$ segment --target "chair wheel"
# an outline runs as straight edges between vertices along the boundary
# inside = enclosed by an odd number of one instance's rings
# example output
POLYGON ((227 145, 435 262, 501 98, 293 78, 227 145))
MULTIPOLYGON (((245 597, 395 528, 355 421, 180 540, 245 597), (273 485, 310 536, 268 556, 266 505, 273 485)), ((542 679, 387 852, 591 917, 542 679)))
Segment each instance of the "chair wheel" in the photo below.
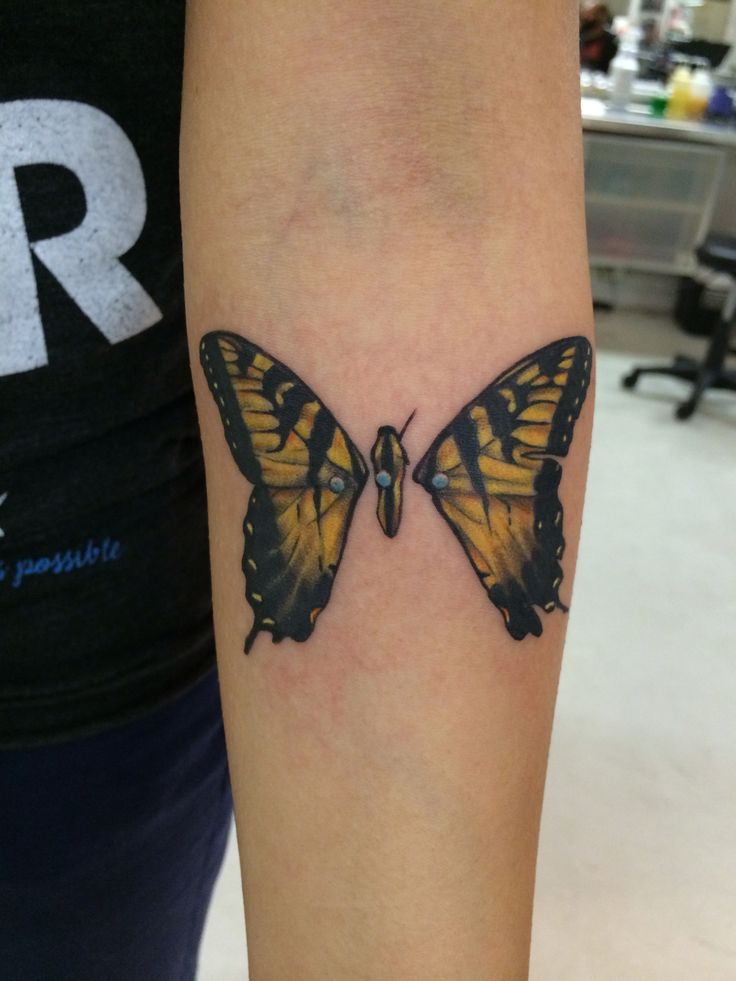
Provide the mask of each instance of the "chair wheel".
POLYGON ((690 402, 686 402, 677 406, 675 412, 676 419, 685 420, 691 417, 694 412, 696 407, 694 403, 690 402))
POLYGON ((638 379, 638 374, 635 372, 633 372, 628 375, 624 376, 621 381, 622 386, 627 389, 633 389, 638 379))

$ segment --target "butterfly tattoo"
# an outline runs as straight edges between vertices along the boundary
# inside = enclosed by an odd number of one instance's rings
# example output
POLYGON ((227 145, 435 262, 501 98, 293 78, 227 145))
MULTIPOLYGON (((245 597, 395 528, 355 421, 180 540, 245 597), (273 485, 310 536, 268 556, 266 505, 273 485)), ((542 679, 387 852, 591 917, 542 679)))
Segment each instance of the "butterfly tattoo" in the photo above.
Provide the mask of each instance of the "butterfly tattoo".
MULTIPOLYGON (((563 576, 560 561, 564 553, 563 510, 558 494, 562 468, 558 458, 566 457, 591 378, 592 350, 587 338, 575 336, 557 340, 512 366, 463 407, 435 439, 413 471, 413 480, 424 488, 462 546, 491 602, 501 613, 508 633, 515 639, 542 634, 540 611, 568 610, 558 595, 563 576)), ((367 482, 368 468, 359 450, 324 402, 291 370, 256 345, 233 333, 219 331, 206 334, 200 344, 200 359, 211 392, 219 410, 227 442, 239 470, 253 486, 244 521, 246 597, 255 619, 244 645, 248 654, 260 631, 270 632, 275 643, 286 637, 302 642, 312 635, 318 616, 327 606, 343 554, 356 504, 367 482)), ((392 538, 398 531, 403 507, 403 480, 410 462, 401 441, 413 414, 401 431, 382 425, 370 455, 378 494, 377 517, 385 534, 392 538)))

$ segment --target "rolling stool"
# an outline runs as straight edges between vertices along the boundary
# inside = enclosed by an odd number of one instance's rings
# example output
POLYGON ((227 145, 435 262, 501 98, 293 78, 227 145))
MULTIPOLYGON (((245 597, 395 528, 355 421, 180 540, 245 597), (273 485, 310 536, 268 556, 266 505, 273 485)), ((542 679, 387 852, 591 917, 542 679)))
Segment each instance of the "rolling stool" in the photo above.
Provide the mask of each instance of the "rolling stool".
POLYGON ((714 328, 704 360, 700 363, 691 358, 676 356, 672 365, 637 367, 622 379, 623 387, 630 389, 635 386, 640 376, 650 374, 671 376, 694 383, 690 398, 676 406, 675 414, 678 419, 685 420, 693 414, 706 388, 726 389, 736 391, 736 371, 725 369, 724 363, 729 350, 729 342, 736 314, 736 237, 709 234, 695 252, 700 265, 711 271, 724 273, 732 278, 719 320, 714 328))

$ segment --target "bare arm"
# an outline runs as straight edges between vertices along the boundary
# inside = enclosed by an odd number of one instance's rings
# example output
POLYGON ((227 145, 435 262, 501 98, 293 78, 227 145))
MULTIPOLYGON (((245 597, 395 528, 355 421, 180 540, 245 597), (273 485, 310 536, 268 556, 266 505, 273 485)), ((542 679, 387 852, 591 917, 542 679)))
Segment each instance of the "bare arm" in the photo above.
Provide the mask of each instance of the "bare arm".
MULTIPOLYGON (((550 730, 574 568, 592 410, 581 381, 591 369, 580 344, 572 356, 556 351, 558 387, 581 385, 563 453, 562 416, 551 413, 529 440, 554 432, 562 518, 561 580, 555 586, 549 540, 528 526, 542 492, 538 454, 521 446, 519 406, 494 390, 470 419, 474 438, 452 429, 461 462, 431 454, 417 484, 410 475, 443 430, 507 368, 560 338, 590 336, 592 324, 583 219, 575 3, 540 2, 532 8, 499 0, 414 0, 404 3, 191 0, 188 20, 182 154, 182 190, 187 308, 208 475, 216 630, 245 893, 252 979, 522 979, 527 973, 536 845, 550 730), (317 561, 317 586, 285 601, 275 580, 250 569, 248 602, 242 566, 245 510, 252 486, 268 500, 257 515, 250 561, 266 563, 266 511, 299 498, 301 508, 323 509, 321 549, 345 549, 327 601, 314 545, 305 537, 303 562, 317 561), (376 520, 374 475, 360 494, 359 459, 346 464, 334 430, 318 457, 315 432, 299 422, 312 393, 368 466, 379 425, 401 428, 413 409, 417 413, 401 441, 409 458, 399 532, 389 539, 376 520), (269 411, 256 401, 215 400, 214 380, 235 381, 226 347, 210 348, 220 375, 201 371, 199 347, 203 334, 231 330, 266 352, 255 371, 241 350, 238 370, 253 383, 270 374, 269 411), (227 430, 245 404, 281 415, 276 443, 257 436, 243 449, 227 430), (475 509, 490 528, 475 559, 448 518, 451 507, 475 509), (312 446, 301 498, 269 485, 267 473, 296 472, 312 446), (312 634, 295 640, 303 605, 319 593, 312 634), (508 628, 528 607, 541 627, 516 640, 508 628), (353 508, 325 510, 346 474, 353 508), (267 458, 282 451, 295 426, 292 462, 267 458), (443 466, 455 482, 444 488, 430 483, 443 466), (261 617, 248 658, 243 641, 261 617), (281 365, 305 384, 289 388, 281 365), (287 637, 275 646, 268 633, 284 629, 287 637), (560 603, 543 608, 552 587, 560 603)), ((513 381, 513 396, 531 400, 529 378, 513 381)))

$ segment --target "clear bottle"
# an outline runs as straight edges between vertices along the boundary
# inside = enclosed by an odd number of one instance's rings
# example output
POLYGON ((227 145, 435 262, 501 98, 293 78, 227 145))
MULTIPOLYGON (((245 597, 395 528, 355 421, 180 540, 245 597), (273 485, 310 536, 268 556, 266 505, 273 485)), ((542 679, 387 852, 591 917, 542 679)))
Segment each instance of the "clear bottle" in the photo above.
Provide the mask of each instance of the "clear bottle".
POLYGON ((610 71, 609 105, 614 109, 624 110, 630 102, 634 83, 639 71, 639 64, 637 56, 638 46, 638 30, 634 28, 629 28, 622 38, 618 51, 611 64, 610 71))

